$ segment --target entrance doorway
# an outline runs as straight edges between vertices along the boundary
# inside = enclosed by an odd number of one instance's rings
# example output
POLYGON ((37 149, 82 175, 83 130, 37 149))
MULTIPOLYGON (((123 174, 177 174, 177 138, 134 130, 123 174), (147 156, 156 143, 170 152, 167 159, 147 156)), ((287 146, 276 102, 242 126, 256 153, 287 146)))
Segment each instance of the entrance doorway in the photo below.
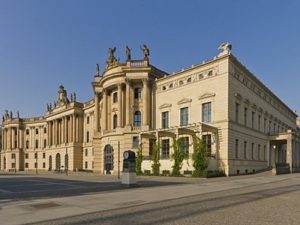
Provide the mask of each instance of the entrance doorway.
POLYGON ((56 171, 60 171, 61 167, 61 158, 59 153, 57 153, 56 156, 56 171))
POLYGON ((113 147, 109 144, 105 146, 104 151, 104 169, 106 172, 106 174, 111 174, 111 170, 113 170, 114 160, 113 152, 113 147))
POLYGON ((49 156, 49 171, 52 171, 52 156, 49 156))

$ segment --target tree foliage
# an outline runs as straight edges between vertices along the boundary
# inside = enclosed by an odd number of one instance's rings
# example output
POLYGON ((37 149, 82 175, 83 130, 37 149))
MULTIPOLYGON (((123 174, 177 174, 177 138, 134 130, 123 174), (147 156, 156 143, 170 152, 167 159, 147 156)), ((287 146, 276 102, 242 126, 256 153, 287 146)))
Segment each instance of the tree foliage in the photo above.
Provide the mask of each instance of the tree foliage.
POLYGON ((193 176, 203 176, 208 166, 208 160, 209 162, 208 155, 208 149, 206 143, 199 138, 195 136, 193 138, 193 143, 194 151, 192 156, 193 162, 194 171, 193 172, 193 176))
POLYGON ((182 138, 177 139, 173 138, 173 150, 172 159, 174 162, 172 166, 172 176, 180 176, 180 171, 182 167, 183 161, 188 155, 187 153, 183 151, 182 147, 182 138))
POLYGON ((136 173, 137 175, 141 175, 142 173, 142 166, 143 156, 142 151, 142 147, 141 145, 138 149, 136 156, 136 173))
POLYGON ((153 150, 151 158, 152 162, 152 166, 151 164, 153 175, 154 175, 158 176, 160 171, 160 161, 159 163, 160 157, 160 147, 159 142, 154 144, 153 145, 153 150))

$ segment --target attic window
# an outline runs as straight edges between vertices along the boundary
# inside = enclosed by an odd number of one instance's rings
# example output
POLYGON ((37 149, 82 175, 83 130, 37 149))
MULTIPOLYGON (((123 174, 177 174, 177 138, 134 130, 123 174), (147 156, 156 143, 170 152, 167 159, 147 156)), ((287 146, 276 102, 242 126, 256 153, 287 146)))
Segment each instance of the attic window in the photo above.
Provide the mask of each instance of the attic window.
POLYGON ((187 83, 190 83, 191 82, 191 78, 188 78, 187 81, 187 83))
POLYGON ((185 83, 182 81, 183 80, 179 81, 179 85, 183 85, 185 83))
POLYGON ((198 79, 203 79, 204 77, 205 76, 201 73, 201 75, 200 73, 198 77, 200 78, 198 79))
POLYGON ((208 73, 208 76, 212 76, 213 75, 213 71, 211 69, 208 73))
POLYGON ((164 86, 163 85, 162 90, 166 90, 166 86, 164 86))
POLYGON ((169 83, 169 88, 173 88, 173 83, 171 83, 170 85, 169 83))

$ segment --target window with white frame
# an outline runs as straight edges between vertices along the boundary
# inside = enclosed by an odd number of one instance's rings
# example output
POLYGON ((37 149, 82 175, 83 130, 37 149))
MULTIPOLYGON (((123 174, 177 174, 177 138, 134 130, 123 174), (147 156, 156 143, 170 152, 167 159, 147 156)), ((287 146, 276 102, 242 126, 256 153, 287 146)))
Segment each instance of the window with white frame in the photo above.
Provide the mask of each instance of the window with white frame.
POLYGON ((211 102, 206 102, 208 103, 203 103, 202 106, 202 122, 209 123, 211 122, 211 102))

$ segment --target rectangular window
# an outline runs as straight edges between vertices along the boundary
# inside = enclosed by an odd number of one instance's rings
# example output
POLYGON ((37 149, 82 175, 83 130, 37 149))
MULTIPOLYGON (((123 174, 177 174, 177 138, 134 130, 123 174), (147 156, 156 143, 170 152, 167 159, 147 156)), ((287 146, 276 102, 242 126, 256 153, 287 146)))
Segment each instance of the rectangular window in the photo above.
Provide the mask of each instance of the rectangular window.
POLYGON ((85 149, 85 156, 88 156, 88 149, 85 149))
POLYGON ((25 168, 28 168, 29 166, 29 164, 27 163, 25 163, 25 168))
POLYGON ((268 119, 264 118, 264 123, 263 132, 266 133, 266 130, 267 120, 268 119))
POLYGON ((86 160, 85 165, 85 169, 89 168, 88 167, 88 162, 86 160))
POLYGON ((89 131, 87 131, 86 136, 86 142, 87 142, 91 141, 89 139, 89 131))
POLYGON ((47 143, 46 139, 44 139, 44 148, 46 148, 46 145, 47 143))
POLYGON ((208 156, 211 156, 211 147, 212 145, 211 136, 209 133, 208 135, 204 135, 202 136, 202 140, 206 143, 207 151, 208 156))
POLYGON ((43 154, 43 158, 46 158, 46 154, 44 152, 43 154))
POLYGON ((36 131, 36 134, 40 134, 39 133, 38 127, 35 131, 36 131))
POLYGON ((25 154, 25 159, 28 159, 28 153, 25 154))
POLYGON ((240 104, 236 103, 235 106, 235 122, 239 123, 239 118, 240 104))
POLYGON ((43 168, 47 167, 46 166, 46 163, 44 161, 43 163, 43 168))
POLYGON ((258 131, 262 130, 261 129, 261 115, 258 115, 258 131))
POLYGON ((135 88, 134 89, 134 98, 137 99, 141 99, 141 88, 139 87, 135 88))
POLYGON ((11 166, 14 170, 15 167, 15 163, 12 163, 11 166))
POLYGON ((269 121, 269 134, 271 131, 271 121, 269 121))
POLYGON ((116 92, 114 93, 113 94, 113 103, 114 103, 118 102, 118 95, 117 94, 119 93, 116 92))
POLYGON ((247 117, 248 109, 246 108, 244 108, 244 125, 247 126, 247 117))
POLYGON ((254 160, 254 143, 252 143, 251 148, 251 159, 254 160))
POLYGON ((162 157, 163 159, 168 158, 169 158, 169 139, 165 139, 163 140, 162 141, 162 157))
POLYGON ((47 128, 45 126, 44 128, 44 134, 48 133, 47 132, 47 128))
POLYGON ((165 129, 169 127, 169 113, 167 110, 166 112, 162 112, 162 128, 165 129))
POLYGON ((155 144, 155 140, 150 139, 149 144, 149 156, 152 156, 153 150, 155 144))
POLYGON ((264 160, 266 160, 266 145, 264 145, 264 153, 263 151, 264 156, 264 160))
POLYGON ((26 129, 26 135, 29 135, 29 129, 26 129))
POLYGON ((180 111, 180 125, 182 126, 184 126, 188 125, 188 107, 183 107, 185 108, 181 108, 180 111))
POLYGON ((244 159, 247 159, 247 141, 244 141, 244 159))
POLYGON ((38 140, 36 140, 35 143, 35 148, 39 148, 38 140))
POLYGON ((137 136, 133 136, 132 141, 132 148, 138 148, 139 146, 139 137, 137 136))
POLYGON ((254 128, 255 118, 255 113, 256 112, 252 111, 252 116, 251 120, 252 118, 251 124, 251 128, 255 129, 254 128))
POLYGON ((190 153, 189 152, 189 137, 182 137, 181 140, 181 151, 185 153, 186 154, 190 153))
POLYGON ((11 155, 11 159, 15 159, 16 157, 15 153, 12 153, 11 155))
POLYGON ((261 151, 260 147, 261 147, 259 143, 258 146, 258 160, 261 160, 261 151))
POLYGON ((91 117, 87 116, 87 124, 91 123, 90 122, 90 118, 91 117))
POLYGON ((202 106, 202 122, 210 123, 211 121, 211 102, 207 102, 209 103, 203 103, 202 106))
POLYGON ((239 156, 238 151, 239 153, 239 141, 237 138, 235 141, 235 158, 238 158, 239 156))
POLYGON ((39 158, 38 157, 38 153, 35 153, 34 156, 35 159, 39 158))
POLYGON ((35 168, 37 168, 37 162, 35 162, 34 167, 35 168))

